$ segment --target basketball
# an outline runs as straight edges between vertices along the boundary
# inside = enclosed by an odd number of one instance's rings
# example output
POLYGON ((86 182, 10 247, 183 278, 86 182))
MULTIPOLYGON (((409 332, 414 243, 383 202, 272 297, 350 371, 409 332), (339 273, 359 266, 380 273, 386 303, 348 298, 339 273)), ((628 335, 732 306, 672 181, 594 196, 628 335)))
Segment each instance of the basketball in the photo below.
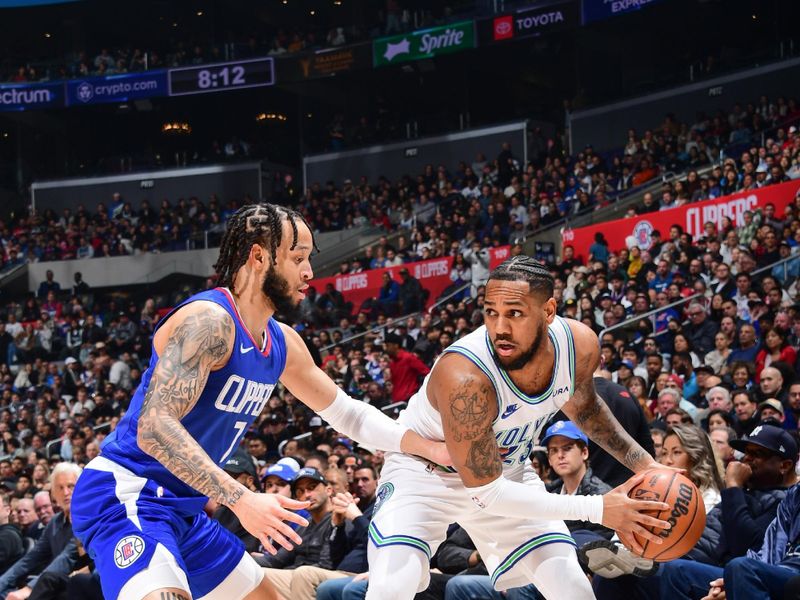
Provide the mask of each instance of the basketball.
POLYGON ((681 557, 694 547, 703 532, 706 521, 705 509, 700 492, 688 478, 677 472, 666 469, 654 469, 648 473, 644 480, 629 491, 629 497, 637 500, 658 501, 669 504, 671 508, 657 512, 651 512, 652 516, 668 522, 672 525, 671 529, 656 531, 656 528, 649 528, 663 539, 662 545, 655 544, 634 534, 635 539, 643 549, 642 557, 662 562, 673 560, 681 557))

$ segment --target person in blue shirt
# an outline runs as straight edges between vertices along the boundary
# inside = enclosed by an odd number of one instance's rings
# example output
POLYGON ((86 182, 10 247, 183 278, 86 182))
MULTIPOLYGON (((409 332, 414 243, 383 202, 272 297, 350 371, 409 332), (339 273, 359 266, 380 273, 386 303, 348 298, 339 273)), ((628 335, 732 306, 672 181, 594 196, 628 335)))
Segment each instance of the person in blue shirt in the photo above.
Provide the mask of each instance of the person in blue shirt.
POLYGON ((248 600, 274 600, 276 591, 237 537, 203 512, 209 499, 229 509, 271 555, 279 545, 289 550, 302 541, 289 523, 307 525, 307 521, 293 512, 309 505, 277 494, 262 494, 249 489, 222 469, 280 383, 342 434, 375 448, 418 455, 440 464, 450 464, 444 443, 428 442, 367 404, 348 397, 315 364, 301 337, 293 328, 274 319, 275 314, 290 315, 304 297, 313 276, 309 258, 316 245, 311 231, 301 214, 269 203, 243 206, 229 219, 215 266, 219 287, 195 294, 168 314, 154 331, 151 361, 123 419, 105 440, 101 454, 86 466, 73 494, 73 530, 95 562, 105 598, 124 600, 176 600, 192 598, 238 598, 248 600))

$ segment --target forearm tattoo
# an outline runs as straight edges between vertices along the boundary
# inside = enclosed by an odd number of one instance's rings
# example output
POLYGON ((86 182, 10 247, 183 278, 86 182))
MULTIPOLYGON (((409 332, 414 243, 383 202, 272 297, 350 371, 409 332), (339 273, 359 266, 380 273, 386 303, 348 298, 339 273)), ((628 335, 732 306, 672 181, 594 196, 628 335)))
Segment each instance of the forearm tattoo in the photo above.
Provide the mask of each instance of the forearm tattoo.
POLYGON ((483 382, 467 381, 458 386, 452 395, 449 410, 449 417, 446 421, 453 440, 457 443, 470 442, 465 459, 465 465, 475 477, 480 479, 495 478, 502 473, 502 464, 492 428, 494 402, 492 389, 483 382))
POLYGON ((575 422, 596 443, 603 448, 629 469, 635 470, 639 463, 648 455, 631 437, 622 427, 604 401, 597 396, 592 380, 590 378, 577 386, 572 400, 576 407, 575 422))
POLYGON ((138 424, 140 445, 143 450, 158 460, 174 475, 188 485, 221 504, 232 506, 243 494, 242 489, 220 469, 179 421, 193 408, 201 394, 212 367, 227 354, 232 327, 229 317, 216 313, 200 315, 190 315, 172 333, 156 366, 142 405, 138 424))

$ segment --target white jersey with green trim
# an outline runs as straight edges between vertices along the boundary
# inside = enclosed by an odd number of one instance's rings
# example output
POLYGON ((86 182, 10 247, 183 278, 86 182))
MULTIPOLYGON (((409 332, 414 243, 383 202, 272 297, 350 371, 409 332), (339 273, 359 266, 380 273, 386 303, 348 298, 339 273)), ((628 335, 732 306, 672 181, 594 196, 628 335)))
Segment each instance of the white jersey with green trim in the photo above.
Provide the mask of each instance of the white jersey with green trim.
MULTIPOLYGON (((555 365, 549 386, 540 396, 529 397, 516 386, 509 375, 500 365, 485 326, 480 327, 445 349, 443 354, 459 354, 480 368, 495 389, 498 406, 497 418, 493 421, 493 428, 504 466, 504 476, 516 479, 521 478, 523 468, 540 437, 542 428, 550 419, 569 399, 574 391, 575 371, 575 347, 572 332, 564 318, 556 316, 548 329, 549 338, 555 349, 555 365)), ((420 389, 409 401, 408 407, 400 414, 399 421, 428 439, 443 440, 444 436, 440 413, 430 405, 426 392, 429 374, 420 389)), ((443 471, 456 472, 452 469, 441 467, 443 471)))

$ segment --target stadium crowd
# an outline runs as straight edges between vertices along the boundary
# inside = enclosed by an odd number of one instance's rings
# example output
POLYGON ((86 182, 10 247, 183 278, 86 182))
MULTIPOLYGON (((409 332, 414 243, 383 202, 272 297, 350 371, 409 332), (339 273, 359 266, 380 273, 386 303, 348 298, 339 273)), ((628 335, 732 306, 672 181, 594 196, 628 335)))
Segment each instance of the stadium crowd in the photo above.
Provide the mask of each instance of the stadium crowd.
MULTIPOLYGON (((570 216, 608 206, 617 196, 667 173, 687 173, 665 185, 659 195, 648 194, 638 212, 660 210, 799 177, 800 137, 794 124, 800 117, 800 110, 794 98, 764 98, 711 115, 699 114, 694 124, 678 123, 669 114, 659 126, 640 135, 630 130, 626 144, 617 153, 601 154, 589 147, 570 157, 555 138, 548 139, 538 130, 531 132, 527 164, 523 164, 521 150, 504 143, 494 160, 481 153, 470 163, 461 162, 452 173, 443 166, 427 165, 422 173, 391 182, 383 177, 372 183, 365 178, 312 184, 302 193, 293 181, 281 188, 282 201, 301 211, 316 232, 327 232, 370 224, 391 232, 403 233, 394 251, 403 263, 453 253, 457 241, 462 251, 476 238, 483 247, 522 243, 534 232, 570 216)), ((253 199, 223 200, 212 194, 207 201, 195 197, 137 203, 118 194, 91 210, 80 204, 76 210, 29 212, 0 221, 0 241, 3 265, 215 247, 218 243, 228 215, 253 199)), ((357 256, 347 268, 351 271, 379 267, 394 260, 382 255, 357 256)), ((236 139, 218 148, 219 159, 237 155, 242 142, 236 139)))
MULTIPOLYGON (((771 207, 748 214, 741 226, 708 224, 701 239, 693 240, 676 224, 647 247, 609 248, 601 235, 590 249, 567 248, 553 269, 559 314, 582 322, 600 334, 602 364, 595 381, 599 392, 630 431, 665 464, 684 468, 702 493, 709 519, 703 538, 684 560, 658 566, 629 557, 606 530, 583 522, 569 525, 599 598, 654 597, 703 598, 709 591, 708 581, 738 581, 746 592, 727 590, 730 597, 767 597, 752 586, 779 585, 798 573, 797 425, 800 418, 800 291, 796 282, 800 272, 800 197, 780 215, 771 207)), ((488 277, 487 248, 509 243, 516 254, 531 231, 581 207, 602 206, 624 183, 632 165, 671 169, 672 154, 689 167, 698 152, 710 166, 720 159, 707 148, 750 141, 736 132, 764 121, 771 127, 797 117, 794 102, 767 102, 735 110, 723 120, 702 117, 690 128, 666 121, 659 131, 629 138, 619 169, 589 149, 571 161, 543 153, 541 165, 523 165, 507 145, 493 163, 481 157, 454 175, 430 168, 415 181, 314 186, 293 200, 319 232, 354 225, 368 214, 374 223, 402 235, 384 238, 364 255, 342 265, 341 272, 390 266, 433 256, 454 255, 451 291, 472 284, 428 313, 421 310, 429 300, 418 281, 406 271, 400 283, 389 280, 377 299, 355 307, 335 288, 310 292, 294 321, 320 366, 350 394, 395 415, 414 392, 443 348, 482 324, 483 287, 488 277), (391 317, 416 313, 396 322, 391 317)), ((97 293, 77 274, 73 283, 55 281, 51 272, 33 296, 3 302, 0 318, 0 598, 101 598, 91 563, 71 536, 68 501, 80 467, 100 453, 102 440, 120 419, 149 361, 153 331, 165 308, 152 299, 131 302, 97 293)), ((255 553, 285 598, 363 598, 369 523, 383 457, 378 449, 359 447, 330 429, 285 389, 278 389, 226 469, 249 487, 312 500, 309 527, 301 532, 305 543, 295 551, 268 556, 225 508, 207 507, 255 553)), ((32 215, 0 227, 7 263, 119 254, 183 248, 207 230, 218 236, 235 202, 187 200, 137 210, 117 196, 93 213, 32 215)), ((642 213, 795 178, 800 136, 790 127, 777 129, 763 147, 748 147, 700 177, 694 169, 633 209, 642 213)), ((630 476, 569 423, 560 423, 543 436, 531 463, 555 493, 602 493, 630 476)), ((464 530, 454 530, 433 561, 432 586, 421 598, 493 597, 487 572, 464 530)), ((531 587, 509 592, 509 597, 536 598, 531 587)))

